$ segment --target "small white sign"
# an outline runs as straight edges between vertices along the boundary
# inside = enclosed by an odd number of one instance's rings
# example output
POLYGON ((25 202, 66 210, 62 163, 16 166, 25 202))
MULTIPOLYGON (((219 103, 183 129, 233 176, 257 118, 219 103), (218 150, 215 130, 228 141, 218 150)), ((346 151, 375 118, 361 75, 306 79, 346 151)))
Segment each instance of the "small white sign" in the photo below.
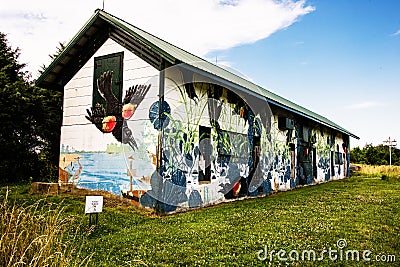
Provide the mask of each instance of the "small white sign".
POLYGON ((103 196, 86 196, 85 214, 95 213, 99 213, 102 212, 103 202, 103 196))

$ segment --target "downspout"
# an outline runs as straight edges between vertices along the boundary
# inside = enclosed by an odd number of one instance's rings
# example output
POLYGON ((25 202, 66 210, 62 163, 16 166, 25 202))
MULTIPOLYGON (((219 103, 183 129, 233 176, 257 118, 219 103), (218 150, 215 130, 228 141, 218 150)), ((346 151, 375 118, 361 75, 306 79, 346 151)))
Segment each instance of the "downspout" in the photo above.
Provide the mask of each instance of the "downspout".
MULTIPOLYGON (((164 95, 165 89, 164 91, 165 85, 165 62, 162 58, 160 65, 159 80, 159 95, 158 93, 159 99, 159 112, 158 117, 159 115, 159 121, 163 121, 161 120, 163 113, 162 106, 164 99, 164 95)), ((164 131, 163 127, 161 127, 161 129, 158 134, 158 144, 156 154, 157 159, 156 168, 158 172, 162 166, 162 142, 164 131)))
MULTIPOLYGON (((162 153, 163 135, 164 131, 162 126, 158 131, 158 144, 156 150, 156 168, 155 177, 152 176, 151 180, 156 179, 156 181, 152 182, 152 190, 154 190, 155 198, 156 202, 154 207, 157 213, 163 213, 162 204, 162 198, 163 184, 164 174, 162 170, 162 153), (153 188, 153 184, 156 184, 155 188, 153 188)), ((161 122, 162 112, 162 105, 164 98, 165 73, 165 61, 162 59, 160 63, 159 70, 159 92, 158 94, 159 100, 158 121, 161 122)))

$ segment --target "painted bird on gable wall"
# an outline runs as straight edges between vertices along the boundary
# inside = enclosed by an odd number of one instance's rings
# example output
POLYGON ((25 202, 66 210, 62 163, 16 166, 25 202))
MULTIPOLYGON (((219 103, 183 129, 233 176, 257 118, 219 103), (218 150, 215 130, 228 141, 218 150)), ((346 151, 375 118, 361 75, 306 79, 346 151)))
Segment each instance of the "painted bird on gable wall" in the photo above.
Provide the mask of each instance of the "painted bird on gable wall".
POLYGON ((144 98, 152 85, 139 85, 133 86, 128 89, 121 104, 112 91, 112 81, 113 71, 105 71, 97 80, 97 87, 98 91, 106 103, 105 108, 101 103, 96 103, 94 107, 91 108, 91 110, 87 109, 87 114, 86 118, 90 121, 103 133, 112 133, 116 140, 122 143, 127 144, 135 151, 137 148, 137 144, 130 128, 128 127, 127 122, 134 114, 137 108, 144 98))

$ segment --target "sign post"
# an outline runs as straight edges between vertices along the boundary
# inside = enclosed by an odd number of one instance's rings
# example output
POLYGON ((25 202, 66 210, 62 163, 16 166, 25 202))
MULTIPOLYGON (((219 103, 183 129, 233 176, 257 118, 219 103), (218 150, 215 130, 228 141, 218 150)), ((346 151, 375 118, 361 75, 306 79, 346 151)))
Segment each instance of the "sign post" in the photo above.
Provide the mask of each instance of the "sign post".
POLYGON ((89 214, 89 225, 96 225, 98 221, 98 215, 101 211, 102 213, 103 201, 103 196, 86 196, 85 213, 85 214, 89 214), (92 218, 92 215, 95 214, 95 218, 92 218))

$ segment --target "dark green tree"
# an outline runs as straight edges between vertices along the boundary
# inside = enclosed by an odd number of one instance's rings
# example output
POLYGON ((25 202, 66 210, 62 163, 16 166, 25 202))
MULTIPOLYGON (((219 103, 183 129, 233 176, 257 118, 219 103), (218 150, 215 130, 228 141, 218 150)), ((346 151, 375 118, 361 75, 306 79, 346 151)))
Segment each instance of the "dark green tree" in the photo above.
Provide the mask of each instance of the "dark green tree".
POLYGON ((354 147, 350 152, 350 158, 352 163, 366 164, 366 162, 364 150, 363 150, 358 147, 354 147))
MULTIPOLYGON (((366 144, 362 150, 358 147, 351 150, 351 162, 354 163, 373 165, 389 165, 390 160, 389 147, 381 144, 377 146, 373 146, 372 144, 366 144)), ((400 165, 400 150, 396 148, 392 148, 391 152, 392 154, 392 165, 400 165)))
POLYGON ((1 147, 0 160, 0 182, 13 182, 32 179, 35 180, 51 180, 57 178, 58 154, 54 151, 58 151, 59 141, 59 131, 61 120, 61 106, 62 100, 60 92, 51 91, 33 86, 29 81, 29 77, 27 72, 23 71, 25 65, 18 62, 19 53, 19 49, 12 49, 8 44, 5 34, 0 33, 0 121, 2 125, 0 128, 0 143, 1 147))

